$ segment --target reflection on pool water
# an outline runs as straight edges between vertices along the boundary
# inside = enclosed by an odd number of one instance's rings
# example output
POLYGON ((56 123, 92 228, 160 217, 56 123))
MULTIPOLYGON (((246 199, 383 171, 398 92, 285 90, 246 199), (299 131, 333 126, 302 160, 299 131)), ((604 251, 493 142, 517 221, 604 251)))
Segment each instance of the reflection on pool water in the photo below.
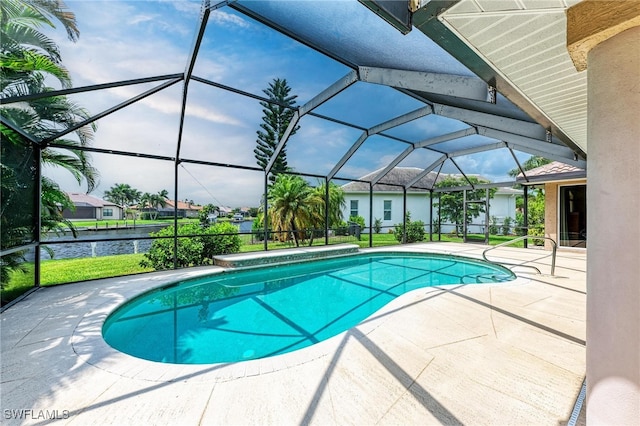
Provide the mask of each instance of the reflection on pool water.
POLYGON ((451 284, 480 284, 507 281, 516 278, 510 270, 493 264, 459 257, 430 254, 400 253, 371 253, 323 260, 240 271, 230 271, 171 284, 143 294, 127 302, 109 316, 103 327, 103 335, 107 343, 116 349, 139 358, 167 363, 196 364, 231 362, 267 357, 292 351, 309 346, 338 334, 356 325, 393 299, 411 290, 426 287, 451 284))

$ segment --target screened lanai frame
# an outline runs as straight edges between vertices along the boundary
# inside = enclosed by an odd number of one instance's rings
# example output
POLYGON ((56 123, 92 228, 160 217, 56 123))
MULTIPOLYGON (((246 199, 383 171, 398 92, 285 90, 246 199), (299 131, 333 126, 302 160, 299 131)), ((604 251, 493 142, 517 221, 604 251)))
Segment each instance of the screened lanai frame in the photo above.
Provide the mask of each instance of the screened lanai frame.
MULTIPOLYGON (((183 72, 68 89, 27 96, 1 99, 1 104, 10 104, 46 96, 67 95, 140 84, 160 83, 155 87, 95 115, 85 121, 43 141, 35 140, 4 117, 0 118, 5 126, 21 134, 30 148, 34 148, 36 168, 34 180, 39 183, 41 174, 40 149, 46 146, 66 148, 55 143, 56 139, 175 85, 182 83, 182 106, 175 156, 87 147, 78 148, 88 152, 170 162, 174 164, 174 199, 179 200, 179 168, 181 164, 195 164, 211 167, 223 167, 263 173, 265 193, 275 156, 264 170, 255 166, 183 158, 180 154, 189 85, 193 81, 261 102, 273 102, 267 98, 233 87, 194 75, 194 68, 204 33, 211 13, 220 8, 231 8, 347 66, 352 70, 296 109, 291 127, 307 115, 360 131, 360 135, 326 175, 296 172, 302 176, 320 179, 328 183, 333 180, 354 181, 359 179, 339 175, 341 169, 369 137, 376 135, 406 145, 405 149, 390 162, 369 184, 371 199, 375 183, 395 184, 383 180, 389 171, 415 150, 427 150, 438 155, 438 160, 425 165, 422 175, 400 186, 405 197, 408 189, 423 189, 433 194, 438 192, 512 186, 516 181, 476 185, 454 188, 420 188, 416 186, 421 177, 450 163, 464 176, 468 174, 456 162, 456 157, 498 149, 507 149, 526 180, 528 180, 514 151, 524 152, 584 167, 584 153, 566 145, 566 138, 556 129, 546 128, 535 122, 495 90, 495 83, 482 81, 441 49, 437 51, 440 69, 455 64, 451 73, 428 69, 407 69, 411 59, 406 57, 407 48, 394 49, 403 44, 400 33, 386 47, 377 40, 366 42, 361 35, 372 28, 363 29, 355 23, 363 21, 352 15, 343 21, 350 43, 357 39, 371 48, 370 52, 361 46, 331 45, 331 38, 325 43, 320 35, 329 33, 336 28, 326 27, 329 6, 322 2, 259 2, 225 1, 219 3, 203 1, 195 38, 183 72), (371 126, 363 126, 316 112, 318 108, 356 83, 384 85, 422 103, 422 107, 371 126), (429 115, 446 117, 464 124, 464 129, 419 140, 410 140, 389 134, 390 129, 429 115), (474 135, 486 137, 492 142, 465 149, 440 150, 436 145, 474 135)), ((1 250, 2 256, 24 249, 35 248, 35 286, 39 285, 40 246, 45 244, 40 238, 39 186, 34 192, 33 240, 26 244, 1 250)), ((349 4, 349 13, 359 7, 366 26, 380 25, 380 29, 387 25, 358 3, 349 4)), ((277 154, 286 146, 290 131, 278 143, 277 154)), ((325 243, 328 243, 328 211, 325 211, 325 243)), ((439 48, 426 37, 420 34, 430 50, 439 48)), ((177 230, 173 237, 175 255, 178 239, 177 230)), ((369 203, 369 224, 374 218, 369 203)), ((177 202, 174 219, 177 223, 177 202)), ((263 248, 268 249, 266 238, 263 248)))

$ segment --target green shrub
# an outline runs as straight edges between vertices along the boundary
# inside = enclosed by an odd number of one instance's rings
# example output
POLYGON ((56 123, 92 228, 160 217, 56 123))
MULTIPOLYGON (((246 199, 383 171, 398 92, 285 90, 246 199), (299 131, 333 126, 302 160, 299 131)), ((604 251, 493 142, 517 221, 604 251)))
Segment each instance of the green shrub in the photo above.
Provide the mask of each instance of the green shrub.
POLYGON ((510 235, 511 233, 511 229, 513 224, 513 220, 512 218, 508 216, 504 218, 502 226, 502 234, 505 235, 510 235))
MULTIPOLYGON (((423 221, 411 221, 410 216, 410 212, 406 212, 406 243, 411 243, 423 241, 425 236, 424 225, 423 221)), ((403 227, 402 223, 395 225, 395 237, 398 242, 402 243, 404 239, 403 227)))
MULTIPOLYGON (((211 264, 213 256, 223 254, 235 253, 239 251, 241 243, 237 228, 228 222, 222 222, 206 228, 196 223, 185 224, 178 228, 178 236, 198 235, 189 237, 177 238, 177 267, 186 267, 211 264)), ((151 267, 157 270, 173 268, 174 241, 170 238, 161 238, 153 241, 149 252, 145 254, 143 259, 139 264, 144 267, 151 267)), ((169 237, 174 235, 174 226, 168 226, 157 232, 149 235, 153 237, 169 237)))
POLYGON ((358 224, 359 226, 360 224, 361 229, 364 229, 365 227, 365 221, 364 217, 360 216, 352 216, 349 218, 349 222, 353 222, 358 224))
MULTIPOLYGON (((253 220, 252 225, 252 233, 257 241, 263 241, 265 236, 263 220, 262 219, 262 215, 259 216, 261 217, 257 217, 253 220)), ((268 239, 271 239, 271 234, 269 231, 267 234, 268 239)))
POLYGON ((380 218, 376 218, 374 222, 373 228, 375 234, 379 234, 381 231, 382 225, 382 221, 380 218))
POLYGON ((493 235, 497 235, 499 230, 498 219, 498 217, 494 216, 491 217, 491 222, 489 226, 489 234, 493 235))

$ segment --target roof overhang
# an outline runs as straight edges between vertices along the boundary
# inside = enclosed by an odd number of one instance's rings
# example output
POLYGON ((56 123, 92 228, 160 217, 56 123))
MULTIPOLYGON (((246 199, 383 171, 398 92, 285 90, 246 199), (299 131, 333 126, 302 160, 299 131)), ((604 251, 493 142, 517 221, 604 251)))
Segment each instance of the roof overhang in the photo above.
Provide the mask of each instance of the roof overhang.
POLYGON ((587 74, 576 70, 567 49, 566 22, 566 10, 581 0, 551 0, 543 2, 527 2, 516 0, 495 1, 491 0, 420 0, 421 7, 413 14, 413 25, 420 30, 485 81, 495 86, 499 92, 528 114, 581 157, 586 159, 587 149, 587 74))

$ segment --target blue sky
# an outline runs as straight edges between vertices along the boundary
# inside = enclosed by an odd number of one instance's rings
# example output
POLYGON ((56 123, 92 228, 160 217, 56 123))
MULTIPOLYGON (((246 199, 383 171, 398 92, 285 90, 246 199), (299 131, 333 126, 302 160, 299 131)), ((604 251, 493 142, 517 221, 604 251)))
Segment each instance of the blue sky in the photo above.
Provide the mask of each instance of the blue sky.
MULTIPOLYGON (((81 34, 78 42, 70 43, 59 28, 48 33, 60 45, 65 66, 70 70, 75 87, 183 72, 192 45, 200 11, 200 1, 162 2, 140 1, 121 2, 76 1, 68 0, 67 5, 76 15, 81 34)), ((302 104, 348 73, 349 68, 226 7, 211 14, 193 75, 259 95, 274 78, 285 78, 302 104)), ((191 81, 180 157, 229 164, 256 166, 253 149, 263 110, 258 101, 191 81)), ((182 83, 173 86, 98 121, 98 129, 93 147, 170 156, 176 155, 182 83)), ((263 188, 262 173, 217 167, 213 168, 184 163, 179 167, 180 179, 178 198, 235 207, 258 205, 263 188)), ((287 144, 288 163, 296 170, 322 175, 327 173, 360 135, 360 131, 306 115, 300 122, 301 128, 287 144)), ((367 128, 423 105, 389 87, 357 83, 315 111, 367 128)), ((101 174, 100 184, 93 194, 100 197, 115 183, 127 183, 143 192, 156 192, 166 188, 173 198, 174 163, 92 153, 93 162, 101 174)), ((383 137, 371 137, 340 172, 339 176, 355 178, 381 168, 407 147, 383 137)), ((466 172, 483 175, 495 181, 507 180, 506 172, 515 166, 509 152, 503 150, 456 159, 466 172)), ((160 84, 152 83, 75 95, 71 97, 95 115, 160 84)), ((430 116, 392 130, 390 134, 417 142, 437 134, 459 129, 461 124, 439 116, 430 116)), ((85 192, 85 188, 61 171, 47 170, 45 174, 54 177, 68 192, 85 192)), ((425 167, 438 156, 419 149, 399 165, 425 167)), ((449 164, 443 171, 456 173, 449 164)))

